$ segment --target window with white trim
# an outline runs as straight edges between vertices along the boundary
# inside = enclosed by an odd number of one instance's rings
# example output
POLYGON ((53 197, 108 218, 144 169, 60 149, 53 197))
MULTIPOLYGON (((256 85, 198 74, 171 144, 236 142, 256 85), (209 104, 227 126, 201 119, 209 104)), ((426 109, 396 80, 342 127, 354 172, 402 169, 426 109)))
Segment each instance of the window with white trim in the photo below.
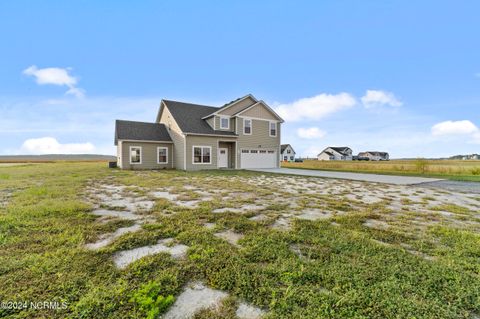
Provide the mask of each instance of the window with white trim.
POLYGON ((245 119, 243 120, 244 124, 244 134, 247 135, 251 135, 252 133, 252 120, 250 119, 245 119))
POLYGON ((211 147, 209 146, 193 146, 193 158, 192 163, 195 164, 211 164, 211 147))
POLYGON ((168 162, 168 148, 166 147, 157 147, 157 164, 167 164, 168 162))
POLYGON ((220 129, 229 129, 230 119, 227 117, 220 117, 220 129))
POLYGON ((269 122, 269 135, 272 137, 276 137, 277 133, 277 123, 275 122, 269 122))
POLYGON ((142 148, 138 146, 130 146, 129 151, 130 149, 130 164, 141 164, 142 162, 142 148))

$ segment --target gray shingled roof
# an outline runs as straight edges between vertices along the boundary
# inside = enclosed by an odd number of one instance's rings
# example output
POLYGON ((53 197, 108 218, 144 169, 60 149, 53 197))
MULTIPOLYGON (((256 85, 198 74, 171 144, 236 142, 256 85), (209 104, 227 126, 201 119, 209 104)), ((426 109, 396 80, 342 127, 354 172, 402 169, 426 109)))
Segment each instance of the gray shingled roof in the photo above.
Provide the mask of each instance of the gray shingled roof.
POLYGON ((115 146, 118 140, 134 140, 157 141, 171 141, 171 138, 164 124, 129 121, 120 120, 116 120, 115 127, 115 146))
POLYGON ((364 153, 369 153, 375 156, 385 156, 389 154, 386 152, 372 151, 368 151, 364 153))
POLYGON ((317 156, 324 152, 329 155, 332 156, 331 152, 325 151, 329 148, 345 156, 347 155, 346 152, 346 151, 350 149, 349 147, 327 147, 320 153, 317 156))
POLYGON ((215 107, 167 100, 163 100, 163 101, 167 107, 182 131, 183 133, 204 134, 210 134, 231 136, 235 136, 234 132, 215 130, 204 120, 202 118, 218 110, 220 108, 215 107))
POLYGON ((345 152, 350 148, 348 147, 329 147, 332 149, 344 155, 345 155, 345 152))

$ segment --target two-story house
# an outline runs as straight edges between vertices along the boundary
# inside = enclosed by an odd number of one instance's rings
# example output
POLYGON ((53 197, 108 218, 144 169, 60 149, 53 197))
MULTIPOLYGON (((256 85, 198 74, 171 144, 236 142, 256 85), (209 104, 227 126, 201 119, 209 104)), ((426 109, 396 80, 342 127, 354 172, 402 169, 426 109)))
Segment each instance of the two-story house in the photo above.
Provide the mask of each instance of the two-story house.
POLYGON ((262 168, 274 168, 279 167, 280 142, 282 118, 264 102, 251 95, 250 94, 219 107, 215 107, 167 100, 162 100, 155 123, 149 123, 117 120, 115 130, 115 144, 117 148, 117 159, 119 167, 123 169, 151 169, 174 168, 184 170, 192 170, 226 168, 235 169, 262 168))
POLYGON ((295 160, 295 156, 296 154, 293 148, 290 144, 282 144, 281 146, 280 161, 293 161, 295 160))
POLYGON ((322 152, 317 155, 317 159, 320 160, 352 160, 353 156, 352 155, 352 151, 353 150, 348 147, 326 147, 322 152))

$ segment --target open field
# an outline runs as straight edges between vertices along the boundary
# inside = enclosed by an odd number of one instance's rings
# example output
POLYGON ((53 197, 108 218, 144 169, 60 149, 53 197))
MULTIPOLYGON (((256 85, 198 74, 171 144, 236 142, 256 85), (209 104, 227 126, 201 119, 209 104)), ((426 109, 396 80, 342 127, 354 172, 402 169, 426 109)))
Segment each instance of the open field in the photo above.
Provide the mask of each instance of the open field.
POLYGON ((89 161, 93 162, 102 161, 116 161, 116 156, 105 155, 91 154, 49 154, 45 155, 0 155, 0 163, 49 163, 61 161, 89 161))
POLYGON ((443 178, 466 181, 480 181, 480 161, 476 160, 470 160, 466 161, 460 160, 402 160, 380 161, 328 161, 306 160, 302 163, 298 163, 282 162, 282 167, 295 168, 344 171, 383 174, 406 175, 443 178))
POLYGON ((11 304, 1 304, 0 318, 155 318, 163 314, 165 318, 394 318, 478 318, 480 314, 480 198, 478 194, 460 193, 435 188, 379 184, 298 176, 271 175, 244 171, 212 171, 189 173, 174 171, 124 171, 106 168, 106 163, 63 163, 0 167, 0 302, 60 302, 60 309, 40 308, 12 309, 11 304))

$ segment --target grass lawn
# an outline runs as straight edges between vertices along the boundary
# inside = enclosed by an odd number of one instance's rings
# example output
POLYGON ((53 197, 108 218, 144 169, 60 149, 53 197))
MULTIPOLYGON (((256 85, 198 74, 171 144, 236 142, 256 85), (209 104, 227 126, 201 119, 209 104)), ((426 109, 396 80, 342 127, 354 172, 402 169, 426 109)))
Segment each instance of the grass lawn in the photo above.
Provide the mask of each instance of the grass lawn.
POLYGON ((44 163, 0 168, 0 302, 60 302, 62 309, 34 308, 18 309, 2 304, 0 318, 155 318, 172 310, 189 283, 199 282, 226 295, 217 307, 196 312, 195 318, 236 318, 239 304, 244 303, 261 310, 267 318, 478 318, 480 311, 480 197, 472 194, 459 194, 441 190, 293 176, 278 176, 240 171, 210 171, 190 173, 175 171, 124 171, 106 168, 106 163, 44 163), (168 237, 168 247, 187 247, 184 257, 176 258, 166 251, 146 256, 118 269, 115 262, 121 252, 157 244, 168 237), (98 249, 86 248, 122 228, 132 231, 114 235, 108 244, 98 249), (119 216, 100 215, 104 212, 119 212, 119 216))
POLYGON ((282 162, 282 167, 291 168, 313 169, 339 171, 397 175, 403 175, 442 178, 453 180, 464 181, 473 181, 480 182, 480 161, 476 160, 470 160, 466 161, 460 160, 402 160, 380 161, 328 161, 306 160, 302 163, 288 162, 282 162))

